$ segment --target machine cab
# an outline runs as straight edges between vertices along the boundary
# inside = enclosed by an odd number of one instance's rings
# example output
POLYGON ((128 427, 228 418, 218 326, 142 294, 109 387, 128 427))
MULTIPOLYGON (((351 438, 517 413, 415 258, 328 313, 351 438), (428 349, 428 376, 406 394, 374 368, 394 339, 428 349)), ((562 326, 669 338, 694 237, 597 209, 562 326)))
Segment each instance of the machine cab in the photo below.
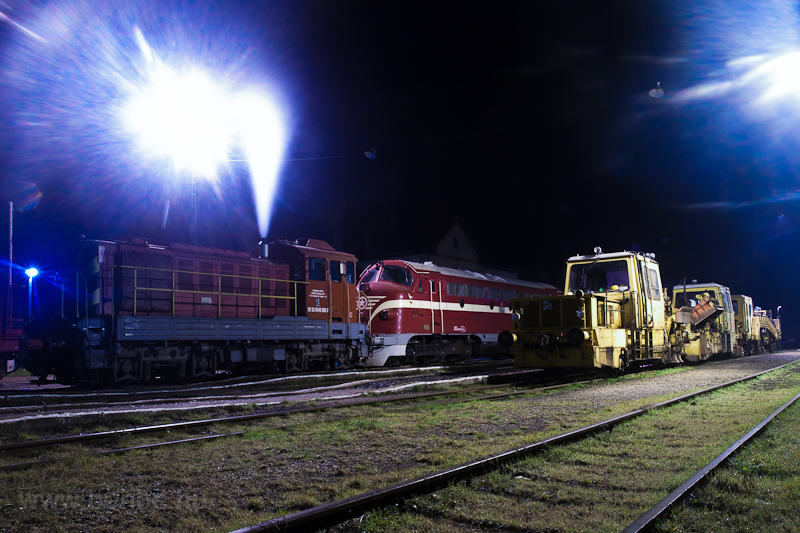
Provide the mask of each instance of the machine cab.
POLYGON ((597 247, 594 256, 574 256, 568 260, 564 294, 595 294, 609 296, 613 300, 620 299, 623 303, 626 298, 634 298, 635 305, 623 305, 623 311, 628 310, 622 318, 625 322, 654 327, 657 331, 665 328, 664 298, 659 267, 652 254, 644 254, 632 252, 604 253, 597 247), (621 298, 612 295, 626 295, 621 298))

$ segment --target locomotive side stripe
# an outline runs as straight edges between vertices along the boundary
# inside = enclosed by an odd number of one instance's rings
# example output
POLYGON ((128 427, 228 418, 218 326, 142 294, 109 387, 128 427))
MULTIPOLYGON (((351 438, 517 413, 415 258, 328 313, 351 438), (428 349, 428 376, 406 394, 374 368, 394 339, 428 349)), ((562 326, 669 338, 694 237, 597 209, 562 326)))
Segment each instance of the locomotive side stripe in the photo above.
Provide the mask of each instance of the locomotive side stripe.
POLYGON ((414 308, 435 311, 453 311, 510 314, 511 312, 509 308, 504 306, 496 306, 492 310, 489 305, 477 304, 465 304, 463 308, 456 302, 436 302, 401 299, 397 299, 384 302, 374 309, 370 316, 370 322, 375 318, 377 314, 384 310, 397 309, 409 309, 414 308))

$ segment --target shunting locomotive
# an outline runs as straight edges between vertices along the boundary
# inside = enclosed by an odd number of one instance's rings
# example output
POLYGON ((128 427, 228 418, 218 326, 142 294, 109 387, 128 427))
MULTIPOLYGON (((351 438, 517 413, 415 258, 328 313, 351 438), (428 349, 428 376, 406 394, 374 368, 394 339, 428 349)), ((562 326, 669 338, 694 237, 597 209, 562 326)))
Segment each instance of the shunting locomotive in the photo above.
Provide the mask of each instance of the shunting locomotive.
POLYGON ((66 383, 89 382, 108 384, 142 383, 159 377, 178 379, 206 379, 221 371, 293 371, 351 367, 361 359, 365 328, 359 324, 355 272, 356 256, 337 251, 324 241, 305 239, 260 244, 255 254, 180 244, 160 245, 141 239, 118 240, 82 240, 68 246, 69 269, 55 282, 56 294, 37 318, 25 326, 25 367, 36 376, 55 375, 57 381, 66 383))
POLYGON ((653 255, 633 252, 604 253, 598 246, 592 255, 579 255, 567 259, 566 277, 563 295, 525 298, 512 301, 514 329, 501 335, 501 343, 514 349, 516 367, 552 368, 621 369, 655 363, 682 363, 680 345, 682 340, 671 304, 661 283, 660 268, 653 255))

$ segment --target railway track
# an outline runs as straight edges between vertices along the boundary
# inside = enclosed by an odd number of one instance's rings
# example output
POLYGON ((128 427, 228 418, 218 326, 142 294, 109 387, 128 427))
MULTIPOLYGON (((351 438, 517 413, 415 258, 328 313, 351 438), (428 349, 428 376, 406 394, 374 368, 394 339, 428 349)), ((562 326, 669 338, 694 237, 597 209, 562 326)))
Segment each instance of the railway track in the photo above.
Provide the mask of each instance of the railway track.
POLYGON ((494 372, 499 368, 511 366, 511 361, 484 361, 448 367, 438 366, 411 368, 394 368, 339 372, 324 372, 312 374, 296 374, 281 376, 272 376, 256 379, 252 377, 236 378, 206 383, 87 391, 68 388, 37 391, 25 390, 0 390, 0 414, 7 412, 17 412, 32 409, 42 410, 81 406, 102 407, 134 402, 161 402, 169 400, 185 400, 210 398, 233 399, 256 396, 266 391, 275 393, 296 391, 300 388, 332 386, 358 382, 365 383, 389 379, 414 378, 437 375, 459 375, 474 372, 494 372))
MULTIPOLYGON (((305 413, 323 412, 357 406, 396 403, 457 395, 467 395, 485 391, 509 388, 509 383, 477 386, 434 392, 411 393, 397 397, 350 401, 326 405, 279 410, 262 413, 212 418, 200 420, 143 426, 114 430, 0 444, 0 452, 6 453, 29 449, 81 443, 103 439, 110 439, 130 435, 139 435, 160 432, 183 431, 216 424, 230 424, 290 416, 305 413)), ((517 387, 525 385, 532 388, 461 398, 450 399, 445 403, 457 403, 486 400, 490 400, 537 393, 573 385, 590 383, 597 380, 576 381, 576 378, 589 376, 585 374, 563 376, 558 384, 551 378, 515 383, 517 387)), ((235 432, 203 437, 181 439, 89 453, 87 455, 101 455, 202 441, 216 438, 240 435, 244 432, 235 432)), ((9 464, 0 466, 0 471, 20 470, 55 462, 54 458, 35 461, 9 464)))
MULTIPOLYGON (((331 502, 277 518, 255 525, 239 529, 234 533, 291 532, 313 531, 334 526, 369 511, 388 507, 415 497, 431 494, 449 485, 499 470, 525 457, 547 449, 580 440, 652 411, 690 400, 717 390, 750 380, 786 366, 778 367, 691 393, 584 427, 495 455, 340 500, 331 502)), ((626 533, 642 531, 650 527, 652 523, 708 474, 715 467, 720 464, 745 442, 754 436, 781 411, 798 399, 798 395, 780 409, 765 419, 716 459, 703 468, 688 481, 626 529, 626 533)))

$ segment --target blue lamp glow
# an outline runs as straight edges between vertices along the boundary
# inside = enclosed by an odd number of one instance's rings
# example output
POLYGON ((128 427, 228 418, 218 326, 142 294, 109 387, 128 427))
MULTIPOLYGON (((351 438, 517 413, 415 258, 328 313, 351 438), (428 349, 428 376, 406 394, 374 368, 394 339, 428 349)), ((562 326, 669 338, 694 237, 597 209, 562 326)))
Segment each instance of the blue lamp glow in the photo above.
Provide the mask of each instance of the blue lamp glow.
POLYGON ((32 294, 33 278, 37 276, 39 272, 37 268, 31 267, 27 269, 26 268, 25 273, 28 277, 28 316, 32 318, 32 294))

